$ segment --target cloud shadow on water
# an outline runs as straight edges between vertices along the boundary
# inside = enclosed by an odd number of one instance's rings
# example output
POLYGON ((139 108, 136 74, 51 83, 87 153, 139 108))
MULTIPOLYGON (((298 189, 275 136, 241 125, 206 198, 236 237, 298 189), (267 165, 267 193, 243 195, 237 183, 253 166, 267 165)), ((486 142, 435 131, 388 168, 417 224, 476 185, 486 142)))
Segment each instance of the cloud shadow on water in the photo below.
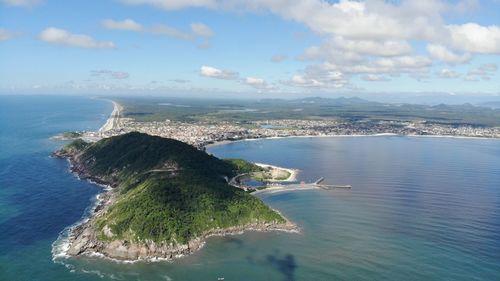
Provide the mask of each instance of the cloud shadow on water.
POLYGON ((270 266, 277 270, 285 276, 283 280, 288 281, 292 281, 296 280, 295 277, 295 272, 298 266, 294 255, 290 254, 286 254, 282 255, 279 250, 272 254, 266 256, 265 260, 259 261, 250 256, 247 257, 247 261, 252 264, 257 265, 265 265, 270 266))

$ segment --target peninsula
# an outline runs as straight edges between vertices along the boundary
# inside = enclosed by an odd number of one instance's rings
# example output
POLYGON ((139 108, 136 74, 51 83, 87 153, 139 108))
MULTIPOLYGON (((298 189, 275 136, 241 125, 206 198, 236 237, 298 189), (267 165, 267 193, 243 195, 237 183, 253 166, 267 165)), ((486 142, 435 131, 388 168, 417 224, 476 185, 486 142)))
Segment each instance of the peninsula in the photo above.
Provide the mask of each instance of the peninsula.
POLYGON ((88 143, 80 139, 73 141, 54 153, 56 156, 69 159, 72 171, 78 174, 80 178, 110 186, 110 189, 101 195, 101 202, 87 221, 73 228, 69 240, 68 255, 100 254, 110 258, 122 260, 131 260, 160 258, 169 259, 192 253, 202 247, 207 237, 240 233, 247 230, 264 231, 296 231, 297 227, 277 212, 268 207, 258 198, 229 184, 228 180, 236 175, 255 168, 254 164, 235 165, 233 161, 224 161, 179 141, 134 132, 101 140, 95 143, 88 143))

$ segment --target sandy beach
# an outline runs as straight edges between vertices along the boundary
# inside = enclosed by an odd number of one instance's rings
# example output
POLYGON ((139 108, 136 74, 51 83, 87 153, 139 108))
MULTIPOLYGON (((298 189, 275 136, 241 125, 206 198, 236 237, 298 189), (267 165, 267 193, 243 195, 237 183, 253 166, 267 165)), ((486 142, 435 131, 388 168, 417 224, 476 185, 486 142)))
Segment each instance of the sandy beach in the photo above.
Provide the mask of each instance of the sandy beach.
POLYGON ((105 124, 100 128, 98 132, 105 132, 110 130, 119 128, 120 126, 120 122, 121 112, 123 111, 123 107, 119 104, 117 102, 110 100, 113 104, 113 110, 105 124))
POLYGON ((289 173, 290 175, 287 179, 283 180, 268 180, 266 181, 273 182, 292 182, 297 180, 297 176, 299 172, 299 170, 297 169, 292 169, 281 167, 276 166, 262 163, 254 163, 254 164, 263 168, 270 168, 274 169, 283 170, 289 173))
POLYGON ((362 135, 358 134, 352 135, 298 135, 288 136, 272 137, 252 138, 233 140, 229 140, 219 141, 209 144, 205 145, 205 148, 208 149, 212 147, 234 143, 241 142, 246 142, 266 140, 284 139, 303 138, 339 138, 362 137, 404 137, 427 138, 446 138, 467 139, 490 140, 500 140, 500 138, 490 137, 459 136, 451 135, 403 135, 391 133, 381 133, 379 134, 372 134, 362 135))

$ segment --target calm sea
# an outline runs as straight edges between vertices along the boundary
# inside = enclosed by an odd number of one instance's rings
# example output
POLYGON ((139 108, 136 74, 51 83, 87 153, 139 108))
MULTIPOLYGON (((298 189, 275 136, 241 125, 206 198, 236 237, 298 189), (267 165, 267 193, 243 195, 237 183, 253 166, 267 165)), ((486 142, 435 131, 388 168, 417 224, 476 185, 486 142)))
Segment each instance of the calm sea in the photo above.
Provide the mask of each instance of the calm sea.
POLYGON ((124 264, 92 257, 76 258, 53 258, 52 249, 61 245, 56 242, 65 228, 81 219, 87 207, 93 203, 100 187, 79 180, 69 173, 67 162, 49 157, 50 153, 63 143, 48 140, 51 135, 68 130, 95 130, 103 124, 113 107, 109 102, 80 97, 0 97, 0 280, 217 280, 218 276, 230 280, 500 280, 500 140, 402 137, 364 137, 296 138, 239 142, 210 148, 209 152, 221 157, 239 157, 250 160, 300 169, 299 180, 311 181, 323 176, 328 184, 352 184, 352 190, 304 191, 261 195, 265 201, 302 227, 301 234, 273 233, 254 233, 222 238, 211 238, 203 249, 195 254, 172 262, 165 262, 124 264))

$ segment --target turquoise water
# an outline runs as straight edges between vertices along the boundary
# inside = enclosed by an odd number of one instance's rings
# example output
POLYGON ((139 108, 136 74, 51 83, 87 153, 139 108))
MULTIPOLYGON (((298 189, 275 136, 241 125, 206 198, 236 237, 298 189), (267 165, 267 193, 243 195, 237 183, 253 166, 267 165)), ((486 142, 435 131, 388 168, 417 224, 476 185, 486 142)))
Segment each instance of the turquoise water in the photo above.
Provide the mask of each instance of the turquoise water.
POLYGON ((78 221, 101 188, 79 180, 69 173, 66 161, 50 158, 50 153, 62 144, 48 140, 50 136, 65 130, 96 129, 104 123, 112 108, 109 102, 78 97, 0 97, 0 280, 217 280, 218 276, 230 280, 500 280, 500 140, 438 138, 374 137, 299 138, 239 142, 210 148, 209 152, 222 157, 240 157, 250 160, 300 169, 299 179, 309 181, 325 176, 327 184, 352 184, 352 190, 306 191, 261 195, 265 201, 302 227, 301 234, 275 233, 254 233, 222 238, 211 238, 203 249, 195 254, 173 262, 165 262, 124 264, 92 257, 52 259, 52 245, 66 227, 78 221))

